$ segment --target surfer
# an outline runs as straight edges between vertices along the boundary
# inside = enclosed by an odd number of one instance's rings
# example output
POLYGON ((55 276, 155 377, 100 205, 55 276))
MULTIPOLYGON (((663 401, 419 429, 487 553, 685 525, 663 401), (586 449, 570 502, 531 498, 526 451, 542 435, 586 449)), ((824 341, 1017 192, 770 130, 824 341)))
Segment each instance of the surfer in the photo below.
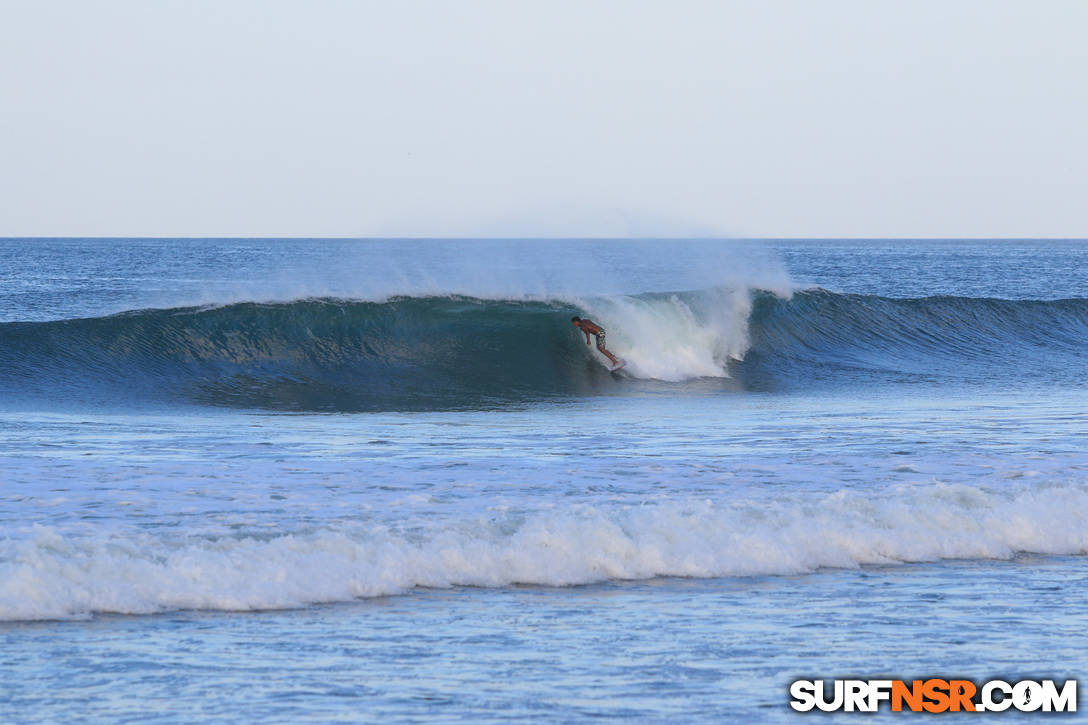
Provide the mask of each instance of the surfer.
POLYGON ((596 348, 611 361, 615 369, 619 367, 622 362, 605 348, 605 330, 590 320, 574 316, 571 319, 573 325, 578 328, 585 334, 586 340, 586 344, 590 345, 590 334, 594 335, 596 339, 596 348))

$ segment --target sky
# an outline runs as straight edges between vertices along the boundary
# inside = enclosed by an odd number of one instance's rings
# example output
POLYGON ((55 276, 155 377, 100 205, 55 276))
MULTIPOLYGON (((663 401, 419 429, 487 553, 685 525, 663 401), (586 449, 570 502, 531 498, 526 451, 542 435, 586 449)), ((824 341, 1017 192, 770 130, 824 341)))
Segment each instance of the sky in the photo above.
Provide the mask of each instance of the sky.
POLYGON ((657 0, 447 0, 296 0, 0 0, 0 236, 348 236, 1088 237, 1088 3, 1080 0, 657 0))

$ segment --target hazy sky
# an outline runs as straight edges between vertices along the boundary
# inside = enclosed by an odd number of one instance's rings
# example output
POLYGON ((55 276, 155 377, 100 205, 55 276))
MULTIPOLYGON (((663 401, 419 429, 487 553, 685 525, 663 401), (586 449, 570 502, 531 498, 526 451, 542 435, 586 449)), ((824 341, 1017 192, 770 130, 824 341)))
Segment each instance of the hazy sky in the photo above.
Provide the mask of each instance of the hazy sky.
POLYGON ((563 235, 923 236, 1088 236, 1088 1, 986 0, 517 1, 137 0, 0 2, 0 235, 384 236, 563 235))

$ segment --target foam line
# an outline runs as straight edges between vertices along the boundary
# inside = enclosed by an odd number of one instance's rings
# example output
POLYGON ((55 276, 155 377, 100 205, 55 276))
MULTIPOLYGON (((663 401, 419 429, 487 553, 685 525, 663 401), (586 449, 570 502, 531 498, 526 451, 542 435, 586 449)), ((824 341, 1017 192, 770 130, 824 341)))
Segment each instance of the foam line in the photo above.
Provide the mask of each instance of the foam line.
POLYGON ((360 523, 272 537, 208 537, 127 532, 76 535, 38 526, 25 538, 0 541, 0 620, 26 620, 77 617, 99 612, 146 614, 178 609, 261 610, 403 593, 417 587, 483 586, 500 587, 518 583, 554 586, 665 576, 704 577, 801 574, 827 568, 958 559, 1006 559, 1020 552, 1062 555, 1088 554, 1088 485, 1074 483, 994 490, 964 485, 932 484, 900 487, 880 494, 843 491, 829 495, 767 497, 759 500, 666 502, 641 506, 591 506, 437 522, 421 516, 397 530, 360 523))

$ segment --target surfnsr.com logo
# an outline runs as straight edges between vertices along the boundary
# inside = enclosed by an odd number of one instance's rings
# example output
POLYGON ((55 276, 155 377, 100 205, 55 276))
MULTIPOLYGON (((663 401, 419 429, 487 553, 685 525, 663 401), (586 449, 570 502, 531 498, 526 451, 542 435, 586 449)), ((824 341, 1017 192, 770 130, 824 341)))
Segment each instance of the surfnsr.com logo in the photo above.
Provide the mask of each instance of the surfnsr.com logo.
POLYGON ((1024 680, 1013 683, 995 679, 978 685, 969 680, 931 678, 923 680, 835 680, 826 688, 824 680, 796 680, 790 686, 791 706, 795 711, 806 712, 816 709, 822 711, 875 712, 886 702, 893 712, 1002 712, 1011 708, 1023 712, 1077 712, 1077 680, 1067 680, 1060 686, 1053 680, 1024 680))

